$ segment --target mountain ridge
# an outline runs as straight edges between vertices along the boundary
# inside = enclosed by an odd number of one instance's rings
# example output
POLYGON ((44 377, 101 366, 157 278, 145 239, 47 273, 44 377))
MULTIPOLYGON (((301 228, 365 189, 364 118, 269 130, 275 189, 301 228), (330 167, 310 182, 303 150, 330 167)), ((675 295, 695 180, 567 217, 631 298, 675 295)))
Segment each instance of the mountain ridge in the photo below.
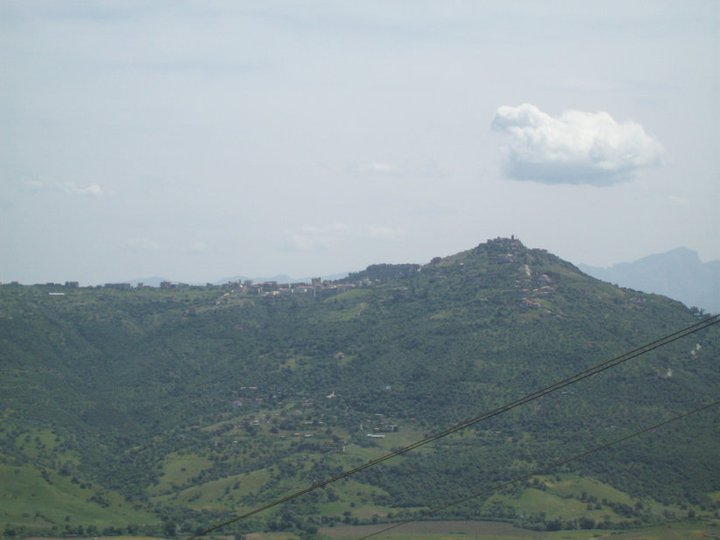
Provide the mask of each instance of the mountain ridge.
POLYGON ((720 313, 720 261, 701 262, 697 252, 685 247, 680 247, 663 253, 649 255, 633 262, 618 263, 610 267, 595 267, 581 264, 577 265, 583 272, 602 280, 649 293, 661 294, 680 301, 689 307, 696 307, 714 313, 720 313))
MULTIPOLYGON (((52 286, 0 286, 0 409, 0 465, 43 488, 84 486, 85 514, 107 526, 153 532, 169 524, 187 532, 342 470, 517 397, 698 320, 696 315, 677 301, 613 286, 583 274, 572 264, 544 250, 526 248, 519 240, 498 238, 422 265, 372 265, 313 295, 232 286, 117 290, 78 287, 52 297, 52 286), (109 519, 100 508, 134 508, 134 517, 109 519)), ((513 471, 527 471, 588 444, 688 408, 717 393, 720 377, 712 367, 718 352, 718 331, 711 328, 691 341, 676 344, 503 417, 371 471, 308 501, 287 506, 251 524, 255 528, 297 530, 322 523, 366 522, 374 513, 387 521, 397 514, 422 517, 422 510, 495 481, 513 471)), ((676 428, 673 437, 654 437, 559 472, 576 482, 584 475, 626 494, 584 514, 585 502, 578 502, 580 514, 609 528, 633 521, 652 524, 683 504, 715 508, 708 494, 720 488, 713 449, 720 443, 720 427, 698 417, 676 428), (619 510, 620 501, 641 502, 644 509, 619 510)), ((570 528, 577 515, 554 511, 544 516, 521 505, 526 487, 450 511, 442 517, 501 518, 541 529, 557 519, 570 528)), ((44 527, 48 533, 89 527, 93 519, 51 517, 44 527)), ((0 518, 15 526, 42 529, 19 511, 0 518)), ((29 492, 1 493, 18 508, 32 500, 29 492)), ((60 517, 66 510, 48 503, 60 517)))

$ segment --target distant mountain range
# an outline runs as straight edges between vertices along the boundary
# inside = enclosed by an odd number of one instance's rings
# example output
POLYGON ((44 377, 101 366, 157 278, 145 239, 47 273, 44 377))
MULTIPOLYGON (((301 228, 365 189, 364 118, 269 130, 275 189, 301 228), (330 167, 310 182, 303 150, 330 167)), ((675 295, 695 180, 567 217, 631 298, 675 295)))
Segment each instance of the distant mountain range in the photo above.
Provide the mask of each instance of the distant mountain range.
POLYGON ((595 267, 581 264, 577 266, 587 274, 607 282, 649 293, 661 294, 680 301, 690 307, 697 307, 712 313, 720 313, 720 261, 702 262, 696 252, 683 246, 664 253, 651 255, 630 263, 620 263, 608 268, 595 267))

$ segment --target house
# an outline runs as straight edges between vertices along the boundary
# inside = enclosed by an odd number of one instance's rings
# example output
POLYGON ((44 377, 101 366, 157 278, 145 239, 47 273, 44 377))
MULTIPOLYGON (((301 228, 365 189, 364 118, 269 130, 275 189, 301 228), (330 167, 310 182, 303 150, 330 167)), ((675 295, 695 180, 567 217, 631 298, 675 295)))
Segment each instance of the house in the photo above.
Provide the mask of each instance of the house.
POLYGON ((103 288, 107 288, 119 290, 128 290, 132 289, 132 285, 129 283, 105 283, 103 288))

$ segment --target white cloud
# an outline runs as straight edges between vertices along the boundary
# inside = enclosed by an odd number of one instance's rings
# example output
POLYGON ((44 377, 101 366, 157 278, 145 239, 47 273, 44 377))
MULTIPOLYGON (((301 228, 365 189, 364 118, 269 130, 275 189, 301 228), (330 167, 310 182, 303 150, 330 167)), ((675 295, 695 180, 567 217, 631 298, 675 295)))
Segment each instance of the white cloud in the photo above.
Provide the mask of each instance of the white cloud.
POLYGON ((53 179, 47 179, 37 180, 32 180, 24 181, 24 185, 32 189, 41 190, 57 191, 72 195, 89 196, 95 198, 101 197, 104 193, 101 187, 96 182, 83 187, 78 185, 74 182, 64 182, 53 179))
POLYGON ((380 162, 372 162, 365 165, 367 166, 360 168, 366 172, 380 174, 397 174, 400 172, 400 168, 397 166, 392 164, 380 162))
POLYGON ((405 230, 393 227, 368 225, 361 228, 358 232, 358 236, 373 239, 383 239, 392 240, 400 238, 405 235, 405 230))
POLYGON ((403 229, 385 226, 367 225, 351 227, 339 221, 330 225, 320 226, 305 225, 296 231, 285 231, 288 242, 293 249, 304 250, 327 249, 341 241, 350 238, 359 239, 382 240, 394 240, 402 237, 405 233, 403 229))
POLYGON ((135 238, 126 240, 126 246, 134 250, 141 251, 158 251, 162 249, 162 246, 153 240, 149 238, 145 237, 135 238))
POLYGON ((669 203, 674 206, 678 206, 683 207, 689 205, 690 201, 689 202, 688 198, 677 195, 669 195, 668 198, 669 203))
POLYGON ((408 178, 437 178, 445 176, 447 173, 443 170, 433 161, 429 161, 425 163, 407 163, 399 164, 380 161, 374 161, 366 163, 354 163, 347 168, 351 174, 373 176, 386 176, 408 178))
POLYGON ((641 169, 660 164, 663 154, 663 147, 655 138, 647 134, 641 125, 629 120, 618 124, 606 111, 595 113, 571 110, 565 111, 557 117, 552 117, 530 104, 524 104, 517 107, 501 106, 497 111, 492 124, 493 129, 506 133, 510 136, 506 157, 505 172, 511 178, 551 183, 610 185, 631 178, 641 169))
POLYGON ((332 245, 336 240, 346 235, 349 229, 348 226, 342 223, 335 223, 330 225, 320 227, 316 226, 306 225, 302 227, 297 231, 290 231, 286 233, 291 246, 299 250, 326 249, 332 245))
POLYGON ((202 241, 194 241, 187 247, 187 251, 194 253, 201 254, 209 252, 209 245, 202 241))
POLYGON ((83 195, 87 195, 95 197, 99 197, 103 195, 103 190, 99 185, 94 183, 90 184, 85 187, 80 187, 70 183, 66 185, 66 189, 69 189, 71 193, 83 195))

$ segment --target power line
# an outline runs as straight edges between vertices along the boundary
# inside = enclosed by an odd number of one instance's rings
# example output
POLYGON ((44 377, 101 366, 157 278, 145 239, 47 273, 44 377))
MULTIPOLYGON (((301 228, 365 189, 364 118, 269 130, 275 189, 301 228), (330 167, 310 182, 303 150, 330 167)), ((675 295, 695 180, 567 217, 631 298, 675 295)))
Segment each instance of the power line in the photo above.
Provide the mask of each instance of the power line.
MULTIPOLYGON (((533 472, 516 477, 492 487, 441 506, 429 509, 429 514, 436 514, 451 507, 492 493, 521 481, 528 480, 537 475, 560 467, 621 443, 695 414, 711 408, 720 404, 720 399, 652 425, 615 440, 595 447, 591 449, 564 459, 549 463, 533 472)), ((396 523, 369 534, 355 540, 365 540, 391 530, 416 521, 412 519, 396 523)))
POLYGON ((612 368, 651 351, 669 344, 720 322, 720 315, 714 315, 692 325, 586 369, 551 385, 487 412, 454 425, 450 428, 378 457, 358 466, 311 485, 220 523, 191 536, 186 540, 193 540, 255 515, 346 478, 357 473, 450 435, 471 426, 506 412, 551 393, 612 368))

